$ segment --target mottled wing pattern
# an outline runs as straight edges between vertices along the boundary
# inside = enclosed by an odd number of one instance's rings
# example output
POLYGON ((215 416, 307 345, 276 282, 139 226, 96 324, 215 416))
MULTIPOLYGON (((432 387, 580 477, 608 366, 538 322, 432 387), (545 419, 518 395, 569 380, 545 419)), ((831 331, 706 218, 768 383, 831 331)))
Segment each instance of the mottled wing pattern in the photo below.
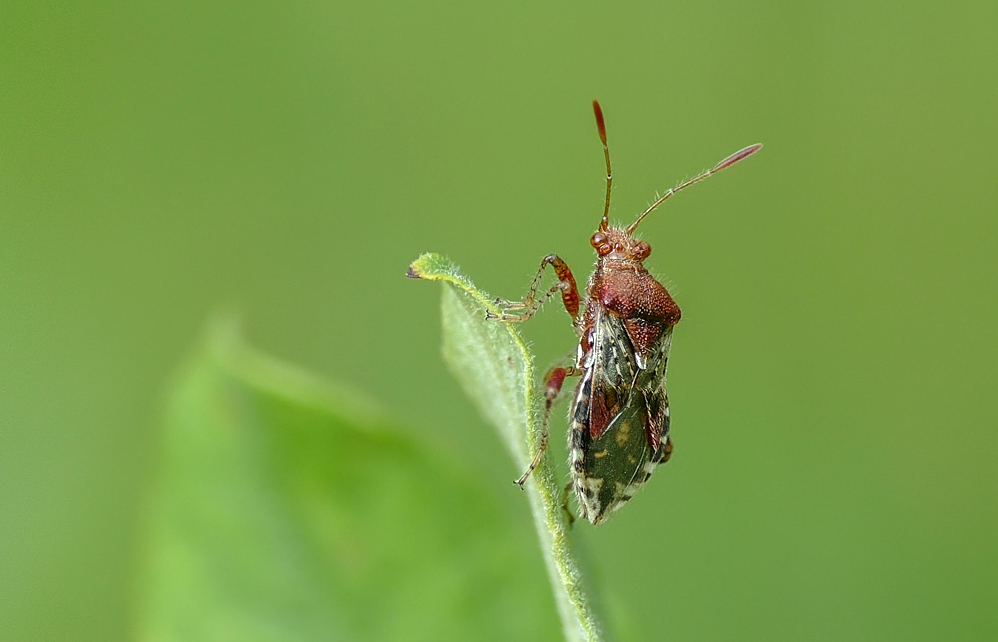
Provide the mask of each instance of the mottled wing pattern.
POLYGON ((672 328, 665 329, 652 347, 643 370, 636 364, 633 349, 621 319, 605 311, 597 313, 593 340, 571 410, 570 442, 573 486, 578 497, 582 515, 596 525, 626 503, 648 479, 657 465, 667 459, 672 447, 668 442, 669 414, 666 386, 666 371, 672 333, 672 328))

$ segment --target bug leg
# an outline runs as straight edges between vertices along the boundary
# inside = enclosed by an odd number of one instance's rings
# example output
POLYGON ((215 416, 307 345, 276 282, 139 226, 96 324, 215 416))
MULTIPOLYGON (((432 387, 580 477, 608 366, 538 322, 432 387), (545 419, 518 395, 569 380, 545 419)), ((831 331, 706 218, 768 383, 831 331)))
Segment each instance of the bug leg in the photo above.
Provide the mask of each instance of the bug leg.
POLYGON ((661 464, 665 464, 670 458, 673 451, 673 447, 670 436, 666 436, 666 442, 664 448, 664 452, 662 458, 658 463, 661 464))
POLYGON ((573 487, 573 482, 569 481, 564 487, 562 495, 561 508, 566 517, 569 528, 570 528, 574 525, 575 517, 569 506, 569 494, 573 487))
POLYGON ((487 312, 487 319, 497 319, 505 321, 509 321, 520 322, 525 321, 531 317, 549 300, 558 292, 563 292, 567 285, 563 282, 559 282, 539 298, 532 298, 533 295, 528 294, 529 298, 522 302, 511 302, 500 299, 496 299, 496 304, 506 310, 497 314, 491 312, 487 312), (510 314, 508 310, 525 310, 519 314, 510 314))
POLYGON ((531 317, 550 299, 557 293, 561 293, 562 301, 567 311, 573 319, 577 320, 579 312, 580 300, 577 284, 571 271, 565 262, 558 255, 551 254, 542 259, 540 266, 523 301, 513 302, 502 299, 496 299, 495 304, 502 310, 498 313, 488 312, 486 318, 520 322, 525 321, 531 317), (545 269, 550 264, 560 280, 539 298, 537 294, 545 269), (509 310, 523 310, 518 314, 510 314, 509 310))
POLYGON ((567 376, 575 376, 581 374, 581 370, 574 367, 562 367, 556 366, 549 370, 544 377, 545 389, 545 405, 542 416, 540 441, 536 452, 526 471, 514 482, 522 488, 532 473, 539 464, 548 446, 549 426, 549 421, 552 407, 562 389, 564 381, 567 376))

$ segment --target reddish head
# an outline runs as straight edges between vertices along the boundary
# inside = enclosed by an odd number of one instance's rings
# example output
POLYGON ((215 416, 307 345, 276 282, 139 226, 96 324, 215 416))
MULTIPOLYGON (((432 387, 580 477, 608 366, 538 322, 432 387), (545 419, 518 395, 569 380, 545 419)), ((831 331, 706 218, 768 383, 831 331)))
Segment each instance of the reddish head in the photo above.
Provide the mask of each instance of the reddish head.
POLYGON ((612 260, 625 260, 641 262, 651 254, 651 247, 647 242, 634 239, 628 231, 617 228, 607 228, 596 232, 591 238, 591 243, 600 258, 606 258, 612 260))

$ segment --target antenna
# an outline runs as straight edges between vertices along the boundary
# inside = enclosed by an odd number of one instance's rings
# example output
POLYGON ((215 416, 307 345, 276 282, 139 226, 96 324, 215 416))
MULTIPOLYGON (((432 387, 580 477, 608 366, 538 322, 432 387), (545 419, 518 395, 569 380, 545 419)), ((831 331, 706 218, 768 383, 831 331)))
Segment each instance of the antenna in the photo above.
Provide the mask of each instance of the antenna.
POLYGON ((606 165, 606 190, 604 211, 599 228, 599 230, 604 231, 608 230, 608 215, 610 204, 612 177, 610 158, 607 140, 606 129, 603 114, 600 106, 597 100, 593 100, 593 108, 600 137, 603 147, 606 165))
MULTIPOLYGON (((729 167, 753 154, 762 148, 762 144, 754 144, 739 151, 727 157, 712 168, 705 171, 695 177, 684 182, 670 189, 645 210, 633 223, 626 228, 626 232, 629 236, 637 226, 645 217, 659 206, 666 200, 679 191, 699 182, 729 167)), ((609 175, 608 177, 607 208, 609 203, 609 175)), ((609 169, 609 158, 607 154, 607 163, 609 169)), ((602 123, 598 113, 598 121, 602 123)), ((604 222, 606 222, 606 214, 604 214, 604 222)))

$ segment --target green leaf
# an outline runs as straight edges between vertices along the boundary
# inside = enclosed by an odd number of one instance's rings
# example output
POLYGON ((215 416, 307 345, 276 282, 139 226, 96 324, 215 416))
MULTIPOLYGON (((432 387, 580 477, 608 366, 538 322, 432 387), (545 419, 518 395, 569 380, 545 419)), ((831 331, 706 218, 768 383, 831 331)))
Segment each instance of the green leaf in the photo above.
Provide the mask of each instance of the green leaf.
POLYGON ((492 490, 432 449, 421 447, 352 395, 240 345, 231 332, 216 332, 208 347, 183 372, 169 402, 160 482, 152 507, 137 638, 149 642, 367 640, 549 640, 558 637, 558 619, 529 530, 503 511, 492 490))
MULTIPOLYGON (((486 312, 495 310, 492 297, 480 290, 447 259, 437 254, 424 254, 411 264, 408 273, 409 277, 443 281, 445 285, 442 301, 443 349, 445 359, 466 393, 475 403, 483 415, 498 431, 518 466, 525 470, 537 449, 541 439, 539 396, 536 388, 533 357, 513 324, 486 319, 486 312)), ((587 598, 580 566, 573 552, 566 517, 562 508, 562 488, 549 457, 544 457, 525 486, 561 618, 565 640, 593 642, 601 639, 601 629, 587 598)))

